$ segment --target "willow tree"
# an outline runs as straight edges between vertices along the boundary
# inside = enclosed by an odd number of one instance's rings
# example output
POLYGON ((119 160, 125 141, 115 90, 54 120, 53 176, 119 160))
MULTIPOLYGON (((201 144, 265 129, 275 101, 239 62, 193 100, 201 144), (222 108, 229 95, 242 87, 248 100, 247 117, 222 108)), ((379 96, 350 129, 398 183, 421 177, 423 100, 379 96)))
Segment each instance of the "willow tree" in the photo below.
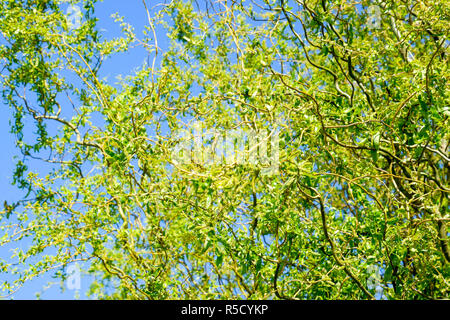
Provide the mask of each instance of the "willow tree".
POLYGON ((58 0, 1 1, 0 12, 2 87, 3 97, 12 112, 11 128, 22 156, 17 162, 13 181, 26 195, 17 203, 6 203, 1 215, 1 244, 15 249, 12 256, 2 257, 0 271, 16 279, 2 283, 3 294, 10 294, 35 277, 48 272, 66 280, 68 264, 85 260, 94 279, 89 292, 99 298, 160 299, 170 298, 325 299, 432 299, 449 297, 450 252, 448 240, 450 154, 448 43, 449 6, 447 1, 332 1, 324 0, 182 1, 138 3, 149 22, 139 39, 131 26, 118 17, 124 36, 107 41, 96 26, 95 1, 69 1, 83 13, 80 25, 75 27, 58 0), (122 79, 119 86, 100 77, 103 60, 140 45, 147 50, 150 62, 122 79), (270 137, 276 131, 277 143, 262 145, 264 138, 227 140, 233 150, 247 155, 258 149, 256 161, 223 160, 213 148, 226 143, 221 133, 257 132, 256 137, 270 137), (183 131, 192 132, 194 122, 215 135, 193 142, 194 150, 179 148, 183 131), (213 162, 194 151, 211 147, 213 162), (274 170, 267 171, 264 154, 268 155, 274 170), (35 162, 49 163, 44 172, 35 162), (179 161, 182 154, 192 161, 179 161), (156 37, 165 30, 167 38, 156 37))

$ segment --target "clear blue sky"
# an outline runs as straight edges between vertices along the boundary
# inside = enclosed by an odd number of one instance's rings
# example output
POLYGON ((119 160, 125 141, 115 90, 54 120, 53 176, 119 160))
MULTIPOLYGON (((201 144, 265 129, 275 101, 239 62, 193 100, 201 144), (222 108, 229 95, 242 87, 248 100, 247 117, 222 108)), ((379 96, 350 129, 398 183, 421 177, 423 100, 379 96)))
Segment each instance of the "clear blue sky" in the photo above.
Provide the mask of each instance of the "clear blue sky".
MULTIPOLYGON (((138 36, 142 35, 142 31, 147 22, 147 16, 143 4, 141 0, 106 0, 96 4, 96 15, 99 20, 98 26, 104 37, 109 38, 120 36, 121 32, 119 25, 110 16, 115 12, 124 17, 124 21, 133 25, 138 36)), ((0 144, 2 152, 0 154, 0 195, 1 205, 5 199, 10 203, 20 198, 20 191, 16 187, 11 185, 14 166, 13 157, 19 154, 14 145, 14 137, 10 132, 9 122, 12 118, 12 112, 0 101, 0 144)), ((106 61, 101 70, 101 77, 106 77, 113 84, 117 75, 121 74, 126 75, 131 73, 133 69, 141 65, 147 58, 146 52, 141 47, 116 56, 106 61)), ((41 292, 43 288, 49 282, 54 282, 50 275, 46 275, 28 283, 20 290, 11 297, 14 299, 36 299, 36 293, 41 292)), ((59 283, 42 292, 41 299, 73 299, 76 293, 75 290, 65 290, 65 292, 61 292, 59 283)), ((89 278, 85 276, 81 276, 81 282, 80 299, 86 299, 87 298, 83 293, 87 291, 89 286, 89 278)), ((12 247, 7 248, 0 248, 0 258, 5 258, 11 256, 4 253, 12 247)), ((156 1, 147 1, 147 5, 150 7, 156 4, 156 1)), ((0 274, 0 281, 10 280, 12 279, 5 279, 4 275, 0 274)), ((165 47, 165 43, 160 43, 160 46, 165 47)), ((164 34, 160 34, 161 38, 164 38, 164 34)), ((20 245, 26 246, 25 242, 20 245)))

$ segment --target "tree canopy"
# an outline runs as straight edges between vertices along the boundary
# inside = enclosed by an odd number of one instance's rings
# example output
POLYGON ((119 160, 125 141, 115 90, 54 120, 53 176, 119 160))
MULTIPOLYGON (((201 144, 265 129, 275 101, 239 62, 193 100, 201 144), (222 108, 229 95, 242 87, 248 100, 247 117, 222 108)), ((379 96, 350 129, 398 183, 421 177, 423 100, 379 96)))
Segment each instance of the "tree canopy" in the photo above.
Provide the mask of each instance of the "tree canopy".
POLYGON ((124 35, 107 40, 98 28, 94 0, 74 1, 50 0, 6 0, 0 2, 0 57, 2 97, 12 112, 11 129, 22 156, 17 160, 13 183, 25 192, 22 200, 5 204, 0 216, 0 246, 18 246, 11 256, 0 258, 0 273, 15 275, 15 280, 0 283, 2 295, 11 294, 35 277, 51 271, 62 280, 67 278, 67 266, 74 261, 87 261, 93 280, 88 293, 103 299, 374 299, 437 299, 449 297, 450 251, 448 238, 450 154, 448 42, 450 9, 448 1, 282 0, 186 0, 129 2, 141 6, 149 22, 140 38, 125 17, 116 16, 124 35), (139 46, 148 51, 148 63, 122 78, 118 84, 100 77, 104 60, 139 46), (64 3, 80 7, 81 21, 73 21, 63 9, 64 3), (201 139, 191 138, 196 123, 201 125, 201 139), (216 151, 227 143, 234 156, 216 151), (46 163, 47 170, 32 169, 36 161, 46 163), (234 138, 244 131, 244 139, 234 138), (259 150, 252 162, 252 151, 259 150))

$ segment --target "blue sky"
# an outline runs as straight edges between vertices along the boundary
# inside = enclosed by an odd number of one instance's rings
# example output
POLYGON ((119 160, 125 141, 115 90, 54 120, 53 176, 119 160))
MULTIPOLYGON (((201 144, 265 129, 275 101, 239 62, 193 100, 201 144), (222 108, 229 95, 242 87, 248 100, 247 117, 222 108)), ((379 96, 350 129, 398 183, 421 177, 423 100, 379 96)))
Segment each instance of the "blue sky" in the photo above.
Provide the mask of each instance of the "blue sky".
MULTIPOLYGON (((108 39, 121 35, 121 30, 118 23, 115 22, 111 15, 117 13, 124 17, 124 21, 129 23, 133 26, 138 37, 142 36, 142 31, 148 23, 147 17, 142 0, 106 0, 96 4, 96 16, 99 20, 98 27, 104 37, 108 39)), ((12 118, 12 111, 0 101, 0 144, 2 151, 0 154, 0 194, 1 206, 5 199, 10 203, 20 199, 21 193, 16 187, 11 185, 14 167, 13 157, 21 155, 15 148, 14 137, 10 132, 9 122, 12 118)), ((66 288, 65 292, 61 292, 60 283, 55 281, 50 275, 45 275, 28 283, 21 289, 10 297, 14 299, 36 299, 36 292, 42 292, 41 299, 72 299, 78 296, 76 290, 70 290, 66 288), (50 282, 56 283, 49 288, 43 291, 41 290, 50 282)), ((128 52, 117 55, 112 58, 105 61, 101 70, 101 78, 106 77, 110 83, 114 83, 117 76, 121 74, 126 75, 132 73, 135 68, 142 66, 143 62, 147 60, 147 53, 141 46, 128 52)), ((89 277, 81 275, 79 298, 84 299, 88 298, 82 293, 87 291, 89 286, 89 277)), ((7 258, 11 254, 6 252, 12 249, 11 247, 0 248, 0 258, 7 258)), ((155 1, 146 1, 149 7, 154 6, 155 1)), ((5 279, 3 273, 0 277, 0 281, 10 280, 12 279, 5 279)), ((164 38, 164 34, 159 34, 157 38, 164 38)), ((26 241, 20 244, 26 247, 26 241)), ((165 43, 160 43, 160 46, 165 47, 165 43)), ((63 9, 67 8, 66 4, 63 9)))

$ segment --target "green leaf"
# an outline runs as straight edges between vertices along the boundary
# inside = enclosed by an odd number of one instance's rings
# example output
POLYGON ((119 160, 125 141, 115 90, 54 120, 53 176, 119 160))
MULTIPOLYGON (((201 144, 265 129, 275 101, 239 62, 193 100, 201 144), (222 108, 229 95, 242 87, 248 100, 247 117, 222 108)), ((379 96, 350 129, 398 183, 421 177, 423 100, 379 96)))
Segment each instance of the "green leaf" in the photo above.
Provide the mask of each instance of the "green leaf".
POLYGON ((224 255, 221 254, 217 255, 217 256, 215 260, 215 264, 217 268, 220 268, 222 266, 223 260, 223 256, 224 255))

